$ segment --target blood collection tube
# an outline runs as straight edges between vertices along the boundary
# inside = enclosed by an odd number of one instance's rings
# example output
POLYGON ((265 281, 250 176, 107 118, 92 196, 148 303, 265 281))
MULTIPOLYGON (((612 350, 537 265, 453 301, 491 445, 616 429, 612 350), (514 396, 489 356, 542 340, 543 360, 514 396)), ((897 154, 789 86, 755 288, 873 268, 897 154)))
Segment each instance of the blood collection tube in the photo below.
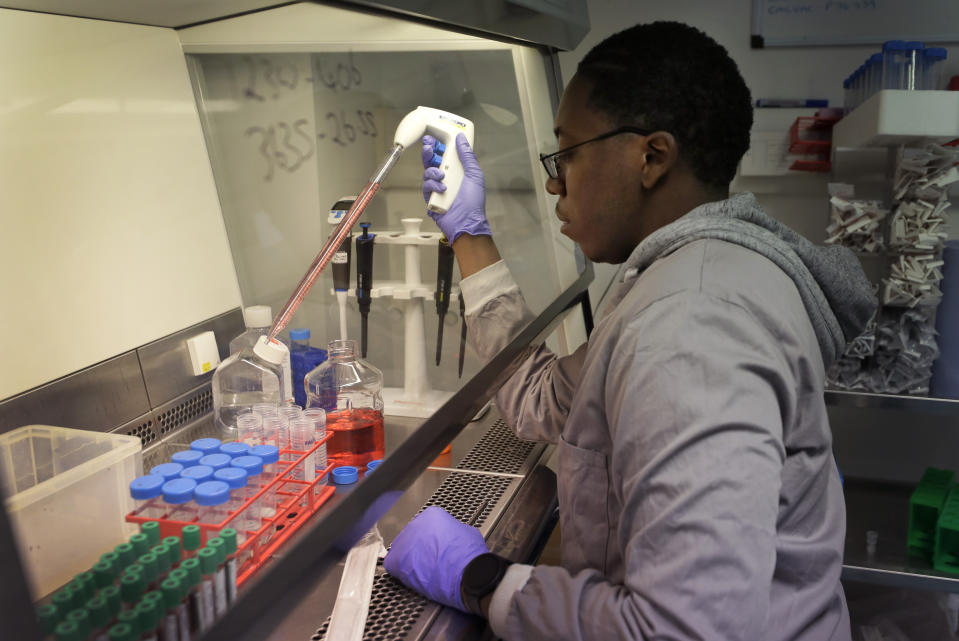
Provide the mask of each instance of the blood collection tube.
POLYGON ((59 614, 56 606, 52 602, 38 606, 35 610, 35 614, 37 622, 44 640, 52 639, 55 632, 56 625, 59 621, 59 614))
POLYGON ((130 638, 135 641, 140 638, 142 628, 138 613, 136 609, 136 602, 128 608, 117 614, 116 618, 119 623, 127 624, 132 630, 132 635, 130 638))
POLYGON ((179 580, 172 577, 167 577, 161 584, 161 588, 163 596, 162 605, 163 605, 162 622, 160 627, 161 631, 161 641, 181 641, 180 625, 178 613, 178 607, 182 605, 181 600, 181 584, 179 580))
POLYGON ((59 641, 80 641, 84 638, 80 634, 78 626, 75 622, 67 620, 62 620, 55 626, 55 638, 59 641))
POLYGON ((215 550, 216 554, 216 569, 214 577, 214 593, 215 615, 218 619, 224 615, 227 609, 228 602, 226 572, 226 543, 220 536, 210 539, 207 543, 207 548, 215 550))
POLYGON ((159 641, 157 630, 161 617, 161 612, 156 600, 143 598, 136 606, 136 610, 141 631, 139 641, 159 641))
MULTIPOLYGON (((118 573, 125 567, 135 561, 135 556, 132 543, 126 542, 117 545, 114 550, 114 554, 116 554, 116 569, 118 573)), ((101 556, 102 561, 105 555, 101 556)))
POLYGON ((198 464, 199 459, 206 455, 202 452, 197 450, 190 449, 180 451, 173 454, 170 461, 181 464, 184 468, 193 466, 198 464))
POLYGON ((226 554, 226 583, 228 608, 236 601, 237 594, 238 563, 237 559, 238 544, 242 542, 238 540, 238 532, 233 528, 224 528, 220 533, 220 537, 225 543, 224 547, 226 554))
POLYGON ((264 438, 263 427, 263 416, 255 413, 238 414, 236 421, 237 431, 237 440, 251 446, 261 444, 264 438))
POLYGON ((197 439, 191 442, 190 448, 201 452, 204 454, 211 454, 217 452, 222 444, 221 440, 214 438, 200 438, 202 439, 197 439))
POLYGON ((139 556, 137 562, 143 569, 142 574, 142 578, 147 589, 152 588, 159 575, 159 560, 156 553, 152 552, 139 556))
MULTIPOLYGON (((194 498, 199 507, 198 518, 199 522, 208 525, 217 525, 226 520, 229 515, 227 508, 230 496, 230 489, 228 484, 222 481, 213 480, 198 484, 195 490, 194 498)), ((207 538, 217 533, 219 529, 213 528, 206 528, 207 538)))
POLYGON ((172 567, 171 558, 168 546, 164 542, 151 547, 151 552, 156 558, 156 564, 157 576, 153 583, 156 584, 161 580, 172 567))
POLYGON ((120 594, 120 589, 119 585, 115 584, 114 585, 108 586, 102 589, 98 595, 106 601, 111 620, 122 609, 122 602, 120 594))
POLYGON ((200 459, 200 465, 204 465, 212 468, 214 472, 219 469, 229 466, 232 459, 230 455, 220 452, 206 455, 200 459))
POLYGON ((94 641, 107 641, 107 627, 112 617, 106 599, 101 596, 98 596, 91 599, 86 602, 86 608, 89 614, 91 630, 86 636, 94 641))
POLYGON ((127 611, 131 608, 138 602, 146 587, 142 573, 127 573, 120 579, 120 594, 123 606, 123 610, 127 611))
POLYGON ((248 455, 251 446, 247 443, 238 441, 231 441, 223 444, 220 449, 220 452, 228 455, 231 459, 239 456, 248 455))
POLYGON ((190 628, 191 636, 199 636, 208 626, 204 618, 206 609, 201 583, 202 577, 199 557, 193 557, 183 561, 179 569, 183 569, 187 574, 186 580, 188 587, 188 609, 190 621, 190 628))
POLYGON ((181 530, 182 540, 183 555, 184 560, 181 563, 181 567, 184 561, 196 556, 196 552, 201 546, 201 528, 197 525, 187 525, 181 530))
POLYGON ((130 482, 129 490, 134 502, 134 514, 148 518, 162 518, 166 512, 165 508, 159 504, 159 498, 162 494, 162 487, 165 481, 163 477, 159 475, 148 474, 137 478, 130 482))
POLYGON ((115 565, 108 561, 102 560, 102 556, 100 560, 91 567, 94 574, 97 590, 112 584, 115 580, 117 573, 115 565))
MULTIPOLYGON (((304 415, 313 422, 315 441, 321 441, 326 435, 326 411, 320 408, 311 408, 304 411, 304 415)), ((323 474, 328 464, 327 461, 326 444, 324 443, 317 448, 315 455, 315 465, 316 475, 323 474)), ((317 487, 327 484, 328 480, 326 476, 318 481, 317 487)))
POLYGON ((126 623, 116 623, 109 628, 108 635, 109 641, 135 641, 136 637, 134 628, 126 623))
POLYGON ((191 502, 197 484, 195 480, 188 478, 179 478, 166 482, 163 486, 163 497, 167 507, 168 513, 166 518, 173 521, 189 522, 193 521, 197 513, 191 502))
POLYGON ((141 532, 147 535, 150 547, 159 544, 161 540, 160 529, 160 525, 158 521, 149 521, 141 524, 141 532))
POLYGON ((92 630, 92 623, 90 619, 90 614, 86 608, 77 608, 68 613, 65 620, 75 623, 77 628, 77 639, 86 639, 92 630))
POLYGON ((189 573, 186 569, 181 567, 171 571, 169 578, 178 581, 180 589, 179 602, 176 608, 178 627, 179 641, 190 641, 192 636, 191 631, 190 590, 192 583, 190 582, 189 573))
POLYGON ((171 567, 175 567, 182 560, 182 546, 180 537, 174 536, 167 536, 161 542, 167 546, 171 567))
POLYGON ((150 474, 154 474, 162 476, 166 480, 171 480, 178 477, 185 466, 177 462, 167 462, 155 466, 150 470, 150 474))
POLYGON ((217 553, 215 549, 209 547, 205 547, 199 551, 197 558, 199 559, 201 576, 200 586, 203 596, 203 619, 206 627, 203 629, 208 629, 216 619, 215 614, 214 587, 217 562, 217 553))
POLYGON ((138 532, 130 537, 129 542, 133 549, 133 557, 127 565, 134 562, 136 557, 149 551, 150 544, 147 535, 141 532, 138 532))

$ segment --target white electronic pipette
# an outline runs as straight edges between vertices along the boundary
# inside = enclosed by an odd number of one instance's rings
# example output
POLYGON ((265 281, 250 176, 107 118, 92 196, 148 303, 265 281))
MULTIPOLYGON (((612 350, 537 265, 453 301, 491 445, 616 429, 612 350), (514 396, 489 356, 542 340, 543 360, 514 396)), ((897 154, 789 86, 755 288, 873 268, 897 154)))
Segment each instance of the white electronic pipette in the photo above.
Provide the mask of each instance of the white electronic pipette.
POLYGON ((445 173, 443 182, 448 188, 442 193, 434 192, 428 203, 429 210, 442 215, 447 211, 458 193, 464 177, 464 171, 455 144, 456 134, 463 133, 472 147, 474 140, 474 127, 472 122, 449 112, 427 107, 419 106, 403 118, 396 129, 393 146, 338 226, 333 231, 293 293, 275 318, 268 334, 271 339, 276 337, 287 325, 318 276, 328 264, 378 190, 381 184, 404 150, 415 145, 425 133, 432 135, 443 147, 437 146, 434 160, 445 173))

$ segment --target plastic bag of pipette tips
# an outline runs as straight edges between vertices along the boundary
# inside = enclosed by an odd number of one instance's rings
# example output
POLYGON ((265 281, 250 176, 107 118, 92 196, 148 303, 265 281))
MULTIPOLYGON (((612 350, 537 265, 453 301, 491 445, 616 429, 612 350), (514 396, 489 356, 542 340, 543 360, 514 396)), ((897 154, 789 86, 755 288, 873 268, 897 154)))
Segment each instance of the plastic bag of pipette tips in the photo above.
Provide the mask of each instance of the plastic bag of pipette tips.
POLYGON ((363 638, 378 558, 385 556, 386 552, 382 538, 376 525, 366 533, 347 555, 338 591, 325 641, 359 641, 363 638))
POLYGON ((849 610, 853 641, 951 641, 958 638, 946 605, 948 595, 922 590, 898 589, 859 583, 845 582, 844 586, 849 610))

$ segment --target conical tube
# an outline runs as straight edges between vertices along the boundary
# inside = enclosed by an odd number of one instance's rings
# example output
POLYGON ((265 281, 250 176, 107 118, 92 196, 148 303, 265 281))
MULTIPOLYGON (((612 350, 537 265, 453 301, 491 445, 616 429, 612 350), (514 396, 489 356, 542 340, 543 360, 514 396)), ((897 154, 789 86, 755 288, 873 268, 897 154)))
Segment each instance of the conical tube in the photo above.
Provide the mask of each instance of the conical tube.
POLYGON ((398 160, 404 149, 403 145, 396 143, 392 148, 355 201, 344 218, 331 234, 306 273, 290 297, 274 320, 268 335, 272 340, 285 328, 319 275, 328 264, 337 250, 378 190, 383 180, 398 160))

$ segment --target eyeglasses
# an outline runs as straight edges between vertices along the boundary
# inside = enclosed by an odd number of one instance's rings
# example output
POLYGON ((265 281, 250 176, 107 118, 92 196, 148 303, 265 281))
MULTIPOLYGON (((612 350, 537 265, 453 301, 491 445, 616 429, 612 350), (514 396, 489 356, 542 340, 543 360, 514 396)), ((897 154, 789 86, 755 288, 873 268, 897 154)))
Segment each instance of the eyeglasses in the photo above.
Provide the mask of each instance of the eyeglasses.
POLYGON ((559 179, 562 172, 558 161, 562 156, 579 147, 587 144, 616 136, 625 133, 629 133, 639 135, 649 135, 651 131, 629 126, 623 126, 590 139, 565 148, 550 154, 540 154, 539 158, 548 176, 552 179, 559 179))

